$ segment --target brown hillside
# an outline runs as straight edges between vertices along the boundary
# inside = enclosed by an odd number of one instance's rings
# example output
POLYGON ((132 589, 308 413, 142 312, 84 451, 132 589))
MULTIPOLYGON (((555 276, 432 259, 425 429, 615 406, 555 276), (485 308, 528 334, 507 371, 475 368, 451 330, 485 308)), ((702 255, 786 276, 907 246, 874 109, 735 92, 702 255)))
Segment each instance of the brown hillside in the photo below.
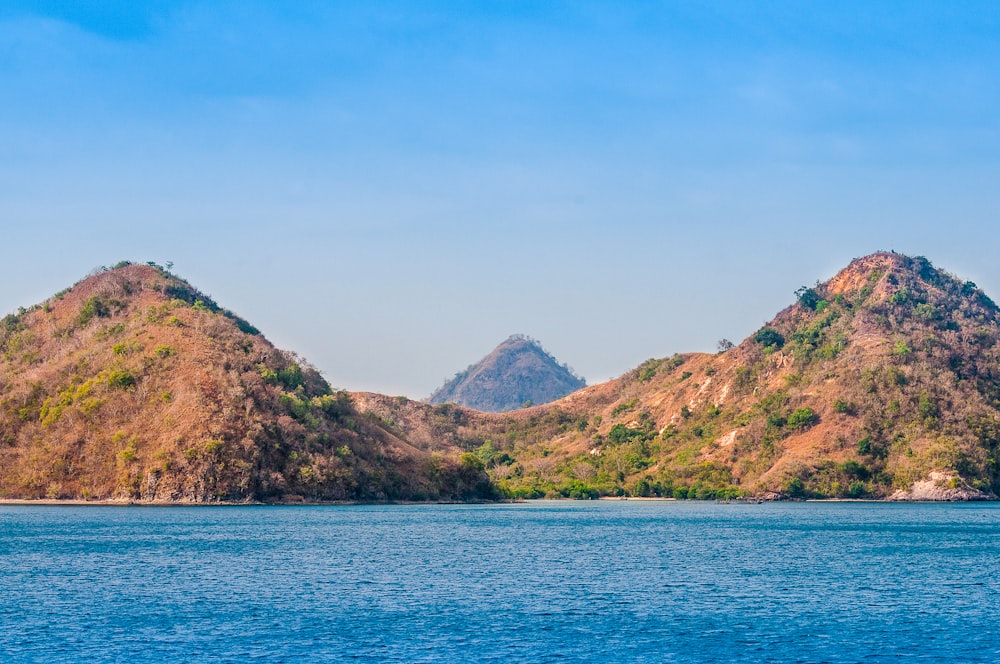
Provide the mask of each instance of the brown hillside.
POLYGON ((251 325, 218 307, 212 300, 158 266, 125 264, 97 273, 41 305, 4 318, 0 327, 0 497, 109 499, 165 501, 460 499, 489 497, 492 491, 477 465, 458 461, 458 448, 437 445, 435 454, 407 443, 378 420, 359 414, 346 392, 334 393, 316 371, 294 356, 275 349, 251 325))
POLYGON ((516 496, 667 495, 704 498, 779 492, 794 496, 965 499, 994 495, 1000 488, 997 456, 1000 445, 1000 311, 978 288, 934 268, 927 260, 880 252, 857 260, 828 282, 799 292, 799 300, 741 345, 716 355, 692 354, 648 361, 620 379, 581 390, 552 404, 502 416, 362 396, 356 400, 361 409, 395 420, 406 435, 427 445, 436 440, 474 450, 499 486, 516 496))

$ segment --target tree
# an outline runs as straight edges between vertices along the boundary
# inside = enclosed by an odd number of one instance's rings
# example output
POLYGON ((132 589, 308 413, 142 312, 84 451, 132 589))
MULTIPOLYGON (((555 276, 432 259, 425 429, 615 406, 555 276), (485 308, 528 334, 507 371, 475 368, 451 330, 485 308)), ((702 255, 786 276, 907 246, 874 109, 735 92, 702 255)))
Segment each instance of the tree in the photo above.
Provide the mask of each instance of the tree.
POLYGON ((795 291, 795 297, 798 298, 800 304, 807 309, 811 309, 816 312, 816 307, 822 299, 815 290, 806 286, 804 286, 795 291))
POLYGON ((728 351, 734 347, 734 343, 728 339, 722 337, 717 343, 717 348, 720 353, 728 351))
POLYGON ((775 349, 779 349, 784 345, 785 339, 779 332, 769 327, 765 327, 756 333, 754 340, 762 346, 766 348, 772 347, 775 349))

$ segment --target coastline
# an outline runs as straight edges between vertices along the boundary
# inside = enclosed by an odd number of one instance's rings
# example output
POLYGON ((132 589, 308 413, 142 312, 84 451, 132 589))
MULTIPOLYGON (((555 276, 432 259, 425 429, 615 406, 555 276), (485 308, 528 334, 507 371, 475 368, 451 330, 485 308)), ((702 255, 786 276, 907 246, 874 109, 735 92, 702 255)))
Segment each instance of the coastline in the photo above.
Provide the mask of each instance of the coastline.
MULTIPOLYGON (((586 503, 591 501, 566 498, 547 498, 469 502, 451 501, 320 501, 316 502, 297 500, 266 502, 256 501, 227 501, 205 502, 175 501, 141 501, 122 499, 87 500, 81 499, 28 499, 0 498, 0 506, 71 506, 104 507, 277 507, 300 506, 305 507, 328 506, 404 505, 495 505, 542 502, 586 503)), ((630 502, 663 502, 736 505, 741 504, 757 505, 771 503, 916 503, 938 504, 951 503, 988 503, 997 502, 998 498, 956 500, 952 499, 902 499, 888 497, 884 498, 824 498, 790 499, 786 498, 731 500, 683 500, 671 497, 634 497, 602 496, 593 501, 630 502)))

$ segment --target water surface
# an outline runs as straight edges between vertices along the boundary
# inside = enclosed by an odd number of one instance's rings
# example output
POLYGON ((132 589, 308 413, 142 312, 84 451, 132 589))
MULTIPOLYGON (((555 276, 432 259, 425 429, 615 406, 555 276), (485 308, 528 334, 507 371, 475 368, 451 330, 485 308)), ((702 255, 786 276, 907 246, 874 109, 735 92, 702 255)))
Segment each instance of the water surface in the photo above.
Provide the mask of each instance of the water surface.
POLYGON ((648 662, 733 661, 774 662, 1000 662, 1000 505, 848 503, 737 505, 689 502, 551 502, 482 506, 173 507, 0 506, 0 662, 282 661, 497 662, 648 662))

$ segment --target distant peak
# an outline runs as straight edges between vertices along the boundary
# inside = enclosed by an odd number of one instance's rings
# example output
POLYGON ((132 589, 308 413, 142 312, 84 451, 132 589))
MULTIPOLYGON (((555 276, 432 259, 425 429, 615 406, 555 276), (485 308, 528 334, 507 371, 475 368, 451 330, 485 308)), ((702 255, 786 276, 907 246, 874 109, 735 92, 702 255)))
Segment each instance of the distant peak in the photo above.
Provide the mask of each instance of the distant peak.
POLYGON ((528 404, 537 405, 557 399, 585 386, 586 382, 565 364, 561 364, 536 340, 524 334, 513 334, 481 360, 459 373, 431 395, 430 403, 451 402, 485 411, 499 412, 519 408, 528 404))

